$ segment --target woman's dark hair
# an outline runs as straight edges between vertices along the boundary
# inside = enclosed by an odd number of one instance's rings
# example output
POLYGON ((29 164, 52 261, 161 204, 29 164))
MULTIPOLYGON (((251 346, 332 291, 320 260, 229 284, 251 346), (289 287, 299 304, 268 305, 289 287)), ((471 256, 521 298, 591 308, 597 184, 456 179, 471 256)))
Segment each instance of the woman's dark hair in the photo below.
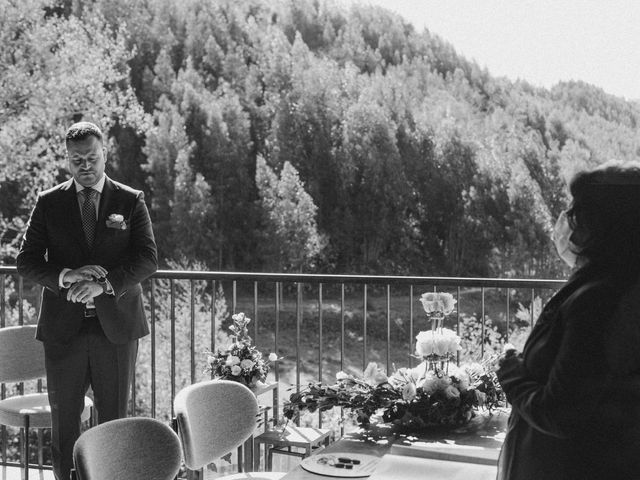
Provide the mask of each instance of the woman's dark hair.
POLYGON ((570 182, 570 192, 573 198, 572 205, 568 212, 570 224, 574 231, 571 239, 578 249, 578 253, 590 262, 619 273, 637 273, 640 269, 640 162, 631 162, 609 161, 591 170, 580 172, 570 182))

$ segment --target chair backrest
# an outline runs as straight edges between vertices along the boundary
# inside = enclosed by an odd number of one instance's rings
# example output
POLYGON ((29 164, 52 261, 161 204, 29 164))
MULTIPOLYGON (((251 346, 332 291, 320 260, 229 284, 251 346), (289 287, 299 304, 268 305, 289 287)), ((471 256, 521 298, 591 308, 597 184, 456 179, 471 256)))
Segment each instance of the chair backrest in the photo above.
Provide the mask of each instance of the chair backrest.
POLYGON ((45 377, 44 349, 42 343, 35 338, 36 325, 24 325, 22 326, 16 326, 0 328, 0 383, 19 382, 34 379, 45 377))
POLYGON ((134 478, 149 480, 173 480, 181 467, 181 451, 179 438, 171 428, 160 421, 151 418, 133 417, 110 421, 89 429, 82 434, 75 443, 73 451, 74 466, 78 480, 106 480, 134 478))
POLYGON ((231 452, 249 438, 255 430, 258 407, 256 398, 249 388, 237 382, 225 380, 212 380, 194 384, 184 388, 176 395, 174 406, 185 464, 189 469, 197 470, 231 452))

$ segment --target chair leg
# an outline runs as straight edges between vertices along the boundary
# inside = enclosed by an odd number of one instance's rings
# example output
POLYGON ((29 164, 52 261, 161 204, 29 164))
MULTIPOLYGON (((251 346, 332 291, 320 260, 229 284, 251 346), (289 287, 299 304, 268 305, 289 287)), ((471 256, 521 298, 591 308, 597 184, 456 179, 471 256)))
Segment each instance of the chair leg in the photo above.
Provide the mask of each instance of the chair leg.
POLYGON ((43 429, 40 428, 37 430, 38 434, 38 465, 40 470, 42 470, 43 462, 44 464, 43 445, 43 429))
POLYGON ((252 434, 249 439, 245 441, 244 446, 244 455, 243 459, 244 467, 245 471, 251 471, 253 467, 253 458, 254 454, 253 447, 253 441, 254 437, 252 434))
POLYGON ((240 473, 244 472, 244 451, 242 443, 239 447, 238 445, 237 453, 238 457, 238 470, 240 473))
POLYGON ((254 459, 253 470, 255 471, 259 471, 260 469, 261 452, 260 451, 260 443, 256 440, 254 438, 253 451, 253 461, 254 459))
POLYGON ((29 432, 30 420, 28 415, 25 416, 24 431, 24 442, 22 446, 22 450, 21 454, 23 462, 24 468, 24 476, 25 480, 29 480, 29 432))
POLYGON ((273 447, 270 447, 269 449, 268 447, 267 464, 265 469, 267 472, 271 472, 272 470, 273 451, 273 447))

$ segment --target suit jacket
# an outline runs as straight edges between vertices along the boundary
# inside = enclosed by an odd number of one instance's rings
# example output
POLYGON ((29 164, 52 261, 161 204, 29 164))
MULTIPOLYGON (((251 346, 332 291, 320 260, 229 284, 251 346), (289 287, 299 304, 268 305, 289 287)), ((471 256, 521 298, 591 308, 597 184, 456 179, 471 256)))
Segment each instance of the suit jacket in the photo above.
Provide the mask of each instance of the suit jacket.
POLYGON ((92 248, 88 246, 82 226, 81 215, 73 179, 40 193, 30 219, 17 260, 18 272, 27 279, 37 282, 44 287, 38 321, 37 338, 46 342, 65 344, 78 332, 84 320, 84 304, 66 301, 67 289, 59 289, 59 275, 63 268, 76 268, 91 264, 102 265, 108 272, 107 279, 113 287, 114 295, 102 294, 94 298, 97 315, 107 337, 112 343, 122 344, 150 333, 143 309, 141 282, 157 270, 157 252, 149 214, 143 199, 143 193, 120 183, 113 181, 107 177, 100 199, 94 244, 92 248), (110 214, 121 214, 126 222, 126 229, 108 228, 106 221, 110 214))
POLYGON ((640 285, 637 278, 617 278, 606 270, 588 265, 577 272, 546 305, 527 341, 521 356, 505 362, 498 372, 498 377, 512 406, 508 429, 499 462, 499 479, 517 480, 534 479, 582 480, 610 478, 623 479, 639 479, 640 474, 640 285))

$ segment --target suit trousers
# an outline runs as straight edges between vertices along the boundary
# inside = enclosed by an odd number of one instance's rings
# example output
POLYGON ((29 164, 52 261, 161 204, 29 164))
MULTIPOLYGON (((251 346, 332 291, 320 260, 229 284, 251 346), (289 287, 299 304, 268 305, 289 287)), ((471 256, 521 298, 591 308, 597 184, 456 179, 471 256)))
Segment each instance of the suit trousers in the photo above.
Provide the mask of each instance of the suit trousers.
POLYGON ((81 424, 80 419, 84 404, 84 398, 89 387, 92 388, 98 423, 126 417, 139 340, 134 340, 124 344, 113 344, 106 338, 97 317, 85 319, 80 331, 68 344, 61 345, 44 342, 48 397, 51 405, 52 425, 52 458, 54 474, 57 480, 68 480, 73 464, 73 447, 80 434, 81 424))

